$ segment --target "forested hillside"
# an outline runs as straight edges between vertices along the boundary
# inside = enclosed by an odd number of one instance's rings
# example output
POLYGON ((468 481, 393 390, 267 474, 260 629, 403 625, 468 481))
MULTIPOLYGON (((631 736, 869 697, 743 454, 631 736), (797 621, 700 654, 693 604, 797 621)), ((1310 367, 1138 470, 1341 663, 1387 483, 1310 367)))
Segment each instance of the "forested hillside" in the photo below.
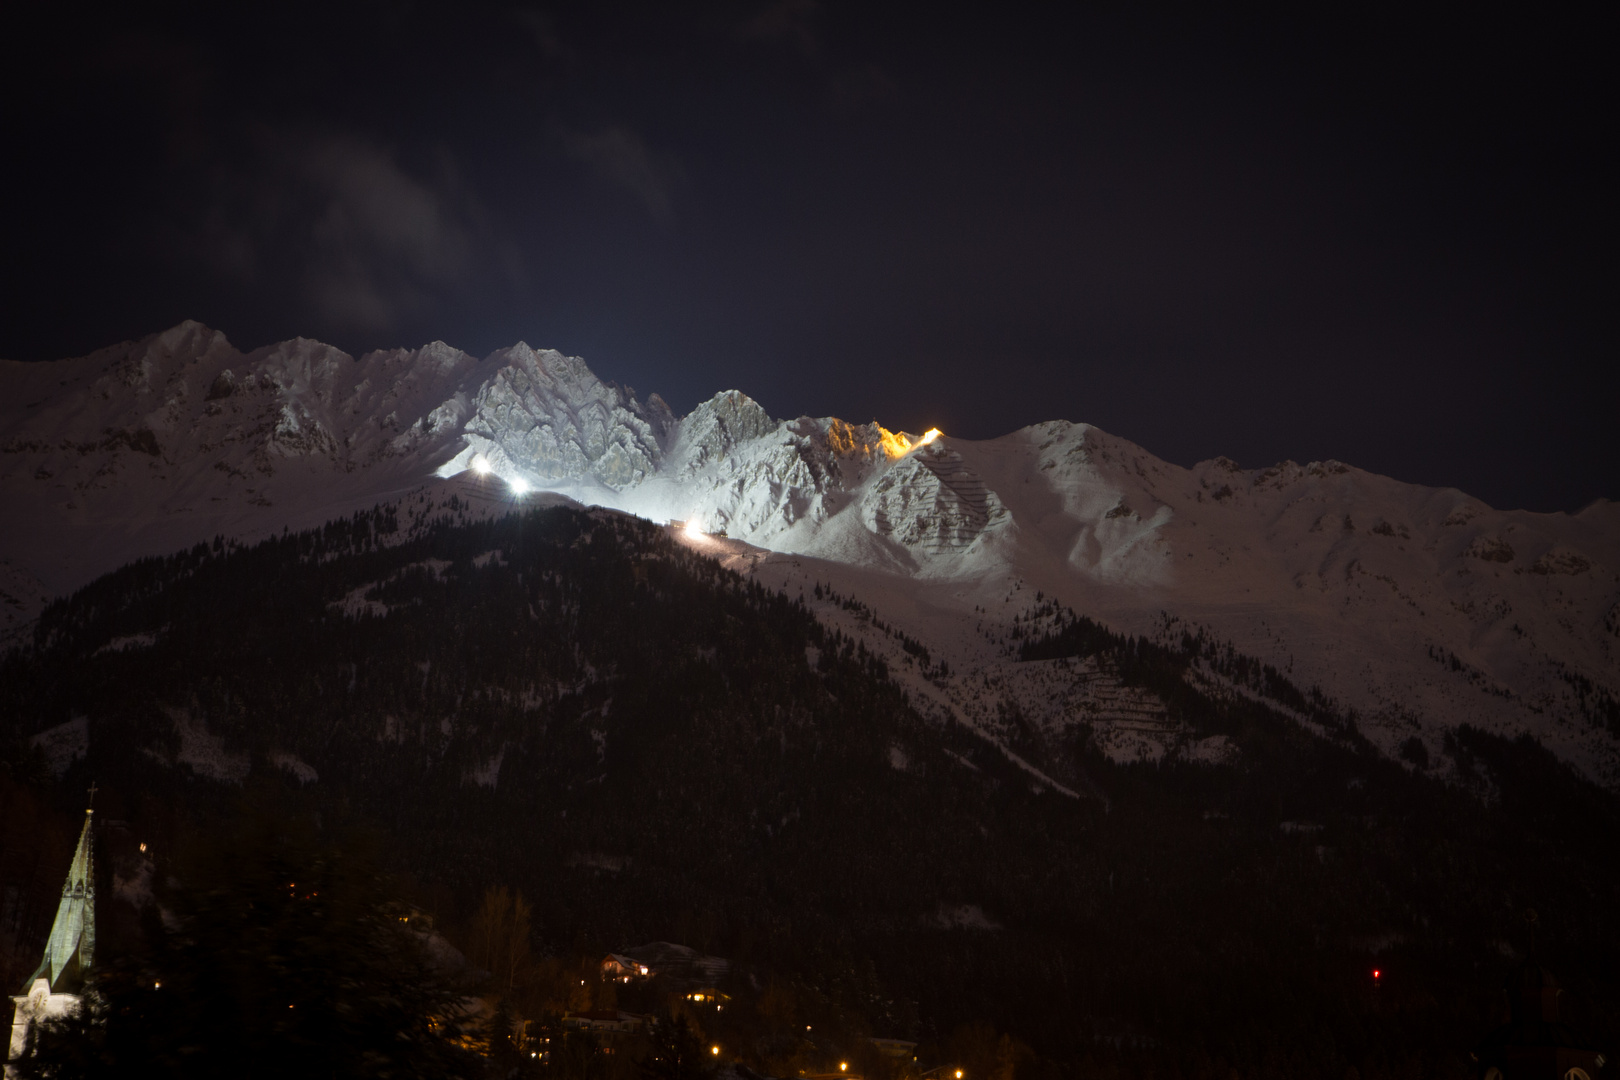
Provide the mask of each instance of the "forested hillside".
MULTIPOLYGON (((1569 988, 1569 1020, 1602 1041, 1619 1031, 1620 804, 1536 747, 1459 728, 1448 744, 1471 784, 1451 787, 1373 752, 1329 703, 1309 700, 1281 676, 1198 640, 1154 646, 1055 610, 1022 645, 1027 659, 1101 655, 1131 684, 1150 688, 1200 734, 1225 734, 1239 751, 1228 764, 1115 765, 1082 742, 1055 750, 1083 798, 1054 793, 965 726, 923 721, 866 648, 820 625, 797 598, 774 593, 672 543, 663 529, 621 514, 555 508, 483 522, 439 521, 405 538, 390 510, 244 548, 223 542, 125 567, 47 609, 29 642, 0 660, 0 735, 5 739, 5 978, 17 984, 35 961, 85 788, 94 779, 101 827, 150 844, 160 874, 167 850, 227 817, 243 783, 301 788, 330 819, 370 824, 415 901, 448 927, 464 924, 490 886, 508 886, 532 900, 535 951, 584 958, 646 940, 671 939, 731 959, 735 996, 782 984, 839 1012, 849 1030, 939 1044, 979 1024, 1027 1043, 1018 1076, 1096 1067, 1119 1075, 1389 1077, 1466 1075, 1468 1047, 1489 1029, 1507 965, 1527 947, 1523 910, 1540 911, 1539 952, 1569 988), (1257 693, 1212 700, 1181 676, 1195 655, 1257 693), (30 740, 53 729, 56 760, 30 740)), ((103 859, 105 920, 118 927, 130 862, 103 859)))

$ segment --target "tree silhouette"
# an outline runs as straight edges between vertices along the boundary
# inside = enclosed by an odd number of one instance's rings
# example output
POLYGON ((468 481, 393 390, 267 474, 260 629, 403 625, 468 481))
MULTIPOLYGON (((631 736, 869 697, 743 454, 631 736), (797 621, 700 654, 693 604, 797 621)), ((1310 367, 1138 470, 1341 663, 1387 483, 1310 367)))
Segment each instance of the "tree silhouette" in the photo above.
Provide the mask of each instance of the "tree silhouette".
POLYGON ((650 1034, 650 1051, 640 1066, 644 1075, 662 1080, 699 1080, 712 1074, 715 1069, 715 1057, 703 1043, 684 1016, 677 1015, 658 1019, 650 1034))
POLYGON ((487 888, 479 910, 475 917, 472 932, 472 960, 474 964, 490 972, 493 980, 493 990, 503 994, 511 994, 531 968, 530 907, 521 894, 504 886, 487 888))

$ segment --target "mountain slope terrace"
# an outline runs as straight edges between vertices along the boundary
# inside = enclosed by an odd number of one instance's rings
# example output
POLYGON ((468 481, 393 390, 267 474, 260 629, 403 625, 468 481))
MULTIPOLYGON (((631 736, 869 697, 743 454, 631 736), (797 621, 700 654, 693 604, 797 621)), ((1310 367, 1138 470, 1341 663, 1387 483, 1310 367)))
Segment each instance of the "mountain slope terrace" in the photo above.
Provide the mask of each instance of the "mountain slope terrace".
MULTIPOLYGON (((383 500, 443 498, 480 476, 513 503, 541 490, 659 520, 692 521, 716 553, 782 587, 808 589, 821 580, 865 601, 957 670, 949 679, 917 680, 916 693, 971 721, 993 692, 1045 724, 1109 723, 1107 713, 1075 708, 1086 681, 1010 660, 1005 632, 1042 597, 1141 636, 1198 627, 1333 698, 1380 747, 1423 761, 1409 740, 1438 752, 1446 731, 1462 722, 1509 734, 1528 732, 1601 784, 1620 787, 1620 504, 1601 499, 1576 515, 1499 511, 1459 491, 1406 484, 1332 461, 1246 470, 1223 458, 1182 469, 1091 426, 1052 420, 985 442, 915 435, 829 418, 775 419, 745 394, 727 390, 677 419, 662 399, 597 379, 582 360, 520 344, 479 359, 441 343, 355 356, 300 338, 241 354, 219 332, 193 322, 72 360, 0 365, 0 493, 8 509, 0 537, 0 630, 24 626, 47 600, 127 561, 223 534, 248 539, 321 522, 383 500)), ((1130 737, 1119 752, 1152 757, 1176 751, 1171 741, 1130 737)), ((1136 705, 1117 716, 1121 731, 1138 732, 1136 705)))

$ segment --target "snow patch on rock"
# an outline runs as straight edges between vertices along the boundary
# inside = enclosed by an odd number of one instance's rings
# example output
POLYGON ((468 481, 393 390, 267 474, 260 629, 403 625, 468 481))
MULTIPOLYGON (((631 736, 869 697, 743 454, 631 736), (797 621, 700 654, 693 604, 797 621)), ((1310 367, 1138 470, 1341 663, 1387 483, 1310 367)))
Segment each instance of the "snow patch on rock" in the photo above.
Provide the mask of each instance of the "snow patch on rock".
POLYGON ((86 756, 88 752, 90 736, 88 716, 79 716, 34 735, 29 744, 40 749, 50 772, 60 778, 75 761, 86 756))

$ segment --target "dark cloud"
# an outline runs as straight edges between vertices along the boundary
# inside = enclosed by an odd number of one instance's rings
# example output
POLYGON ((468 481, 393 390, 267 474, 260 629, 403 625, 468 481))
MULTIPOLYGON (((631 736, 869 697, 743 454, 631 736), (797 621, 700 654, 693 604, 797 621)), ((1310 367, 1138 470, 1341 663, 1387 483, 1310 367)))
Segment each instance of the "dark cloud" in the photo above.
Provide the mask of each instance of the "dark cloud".
POLYGON ((806 56, 815 56, 819 51, 819 39, 816 24, 821 5, 814 0, 776 0, 749 17, 738 26, 735 33, 738 40, 787 43, 806 56))
POLYGON ((636 198, 655 220, 665 224, 672 220, 674 188, 684 174, 674 157, 653 152, 639 134, 623 126, 611 125, 588 134, 565 131, 562 136, 565 151, 569 157, 588 166, 594 175, 636 198))
POLYGON ((875 63, 868 63, 861 66, 834 72, 828 78, 829 99, 836 108, 857 109, 868 107, 891 107, 899 103, 900 89, 895 78, 875 63))
POLYGON ((441 338, 478 353, 522 339, 584 355, 603 373, 689 406, 721 387, 742 387, 779 413, 813 412, 983 438, 1050 417, 1092 421, 1179 463, 1224 454, 1252 464, 1334 457, 1418 482, 1457 485, 1497 504, 1567 509, 1620 490, 1611 415, 1620 390, 1616 320, 1617 77, 1602 21, 1577 9, 1475 8, 1438 16, 1304 5, 1265 14, 1228 8, 1062 5, 965 9, 943 5, 744 0, 695 7, 619 0, 442 5, 243 0, 230 6, 12 5, 0 17, 15 48, 2 67, 0 266, 0 357, 67 356, 196 317, 249 346, 304 333, 354 351, 441 338))
POLYGON ((513 11, 513 18, 528 34, 542 55, 550 60, 562 56, 565 48, 557 31, 555 20, 546 12, 538 9, 518 8, 513 11))
POLYGON ((332 317, 363 327, 395 327, 403 305, 421 305, 434 291, 462 283, 469 273, 476 232, 450 181, 434 186, 404 172, 390 153, 364 140, 329 136, 296 144, 288 160, 309 195, 311 256, 304 280, 312 299, 332 317))
POLYGON ((260 131, 245 161, 215 165, 207 202, 185 208, 171 227, 178 242, 170 251, 191 256, 249 286, 290 285, 305 298, 323 325, 344 330, 389 330, 401 327, 404 316, 433 310, 446 297, 468 287, 497 253, 473 200, 461 186, 451 160, 442 156, 428 175, 412 174, 382 143, 350 132, 260 131))

